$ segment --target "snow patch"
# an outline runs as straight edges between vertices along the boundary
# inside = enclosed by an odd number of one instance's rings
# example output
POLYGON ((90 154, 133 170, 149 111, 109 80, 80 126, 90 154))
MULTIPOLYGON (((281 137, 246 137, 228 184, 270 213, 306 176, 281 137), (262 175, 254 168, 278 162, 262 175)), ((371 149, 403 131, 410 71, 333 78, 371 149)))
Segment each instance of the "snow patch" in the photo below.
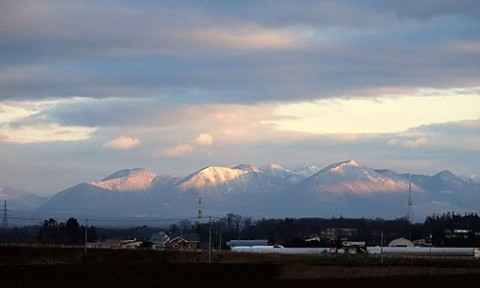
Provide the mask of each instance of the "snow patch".
POLYGON ((113 191, 122 192, 144 191, 151 187, 152 184, 156 177, 156 174, 152 172, 142 168, 138 168, 134 169, 124 169, 116 172, 101 181, 89 183, 101 188, 113 191))
POLYGON ((184 181, 180 184, 178 186, 179 189, 185 191, 191 189, 205 187, 213 187, 218 186, 224 184, 229 181, 233 180, 249 172, 248 170, 244 170, 217 166, 211 166, 191 175, 184 181))
POLYGON ((251 172, 260 172, 260 169, 252 165, 246 164, 241 164, 239 165, 234 167, 233 169, 241 170, 251 172))

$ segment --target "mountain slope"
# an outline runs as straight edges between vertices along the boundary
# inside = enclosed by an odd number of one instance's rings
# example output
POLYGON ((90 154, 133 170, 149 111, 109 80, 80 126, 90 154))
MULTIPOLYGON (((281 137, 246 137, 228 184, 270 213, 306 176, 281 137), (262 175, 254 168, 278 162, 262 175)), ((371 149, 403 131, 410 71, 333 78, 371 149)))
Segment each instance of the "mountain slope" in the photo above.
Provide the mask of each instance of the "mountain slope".
POLYGON ((228 182, 234 180, 238 180, 242 181, 244 175, 251 172, 250 169, 246 170, 235 168, 231 168, 215 166, 210 166, 188 176, 177 185, 178 189, 184 191, 191 189, 206 189, 216 187, 228 186, 228 182))
POLYGON ((241 195, 258 195, 258 194, 276 190, 278 188, 276 184, 272 183, 271 179, 259 169, 250 165, 240 165, 233 168, 214 166, 207 167, 186 177, 176 185, 175 190, 182 192, 189 191, 200 196, 206 196, 218 201, 225 201, 229 198, 241 195))
POLYGON ((4 186, 6 187, 0 187, 0 199, 3 209, 4 202, 6 199, 7 203, 7 209, 22 210, 31 210, 36 208, 48 200, 48 198, 44 197, 31 193, 12 187, 4 186))
POLYGON ((172 200, 174 197, 168 193, 179 178, 168 176, 156 176, 153 172, 139 168, 134 169, 124 169, 116 172, 100 181, 79 184, 64 190, 56 194, 48 201, 38 208, 39 211, 58 211, 64 213, 80 213, 116 216, 126 216, 155 215, 162 211, 165 204, 166 199, 172 200))
POLYGON ((96 182, 89 183, 101 188, 113 191, 126 192, 133 192, 144 191, 148 190, 151 186, 156 177, 156 174, 152 172, 145 169, 139 168, 134 169, 124 169, 116 172, 100 181, 96 182))
POLYGON ((341 162, 333 164, 323 169, 308 179, 306 183, 306 189, 316 192, 340 194, 340 193, 363 194, 399 192, 409 191, 409 182, 403 179, 395 179, 385 174, 381 174, 372 169, 366 167, 353 160, 341 162))

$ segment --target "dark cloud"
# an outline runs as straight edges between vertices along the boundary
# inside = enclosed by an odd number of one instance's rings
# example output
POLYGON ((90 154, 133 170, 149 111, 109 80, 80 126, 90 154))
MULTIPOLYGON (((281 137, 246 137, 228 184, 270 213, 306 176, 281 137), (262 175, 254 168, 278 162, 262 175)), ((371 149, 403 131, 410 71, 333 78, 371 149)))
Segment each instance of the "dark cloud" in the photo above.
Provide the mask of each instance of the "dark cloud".
POLYGON ((400 17, 423 19, 427 19, 435 17, 456 16, 462 16, 471 17, 476 19, 480 19, 480 3, 475 0, 462 0, 458 1, 440 0, 424 0, 422 1, 367 1, 369 7, 385 11, 391 12, 400 17))
MULTIPOLYGON (((151 102, 151 99, 125 99, 115 98, 117 99, 90 100, 80 101, 76 103, 68 103, 57 105, 38 114, 31 116, 30 118, 44 119, 49 122, 66 125, 94 127, 133 126, 149 124, 162 118, 162 114, 157 115, 161 109, 161 105, 155 102, 151 102)), ((167 125, 167 120, 162 123, 158 123, 158 125, 167 125)), ((166 107, 162 107, 167 111, 166 107)))
POLYGON ((478 17, 479 9, 466 9, 475 6, 475 1, 422 1, 405 4, 400 2, 369 1, 364 4, 353 1, 244 2, 240 3, 210 1, 144 3, 71 1, 58 5, 53 2, 35 1, 2 1, 0 12, 1 53, 0 68, 1 99, 32 99, 80 96, 96 98, 113 97, 159 97, 182 103, 231 102, 244 102, 309 99, 327 97, 351 96, 353 92, 372 87, 451 87, 477 85, 480 67, 478 50, 463 51, 457 45, 462 44, 474 46, 480 42, 478 17), (260 40, 278 41, 288 36, 285 43, 274 42, 262 44, 253 41, 252 34, 260 40))
POLYGON ((462 138, 473 137, 479 137, 478 132, 480 129, 480 118, 475 120, 470 120, 454 122, 426 125, 421 126, 412 130, 415 131, 419 131, 423 133, 428 133, 438 135, 447 135, 451 138, 457 139, 461 140, 462 138))

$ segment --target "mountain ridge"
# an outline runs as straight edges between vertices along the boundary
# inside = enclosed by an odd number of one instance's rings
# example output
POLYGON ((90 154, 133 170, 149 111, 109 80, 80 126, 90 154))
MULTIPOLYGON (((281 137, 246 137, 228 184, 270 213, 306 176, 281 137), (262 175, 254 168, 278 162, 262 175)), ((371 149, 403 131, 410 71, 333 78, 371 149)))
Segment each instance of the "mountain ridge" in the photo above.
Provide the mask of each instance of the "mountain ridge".
POLYGON ((477 212, 476 203, 480 203, 480 185, 463 179, 446 170, 439 172, 433 176, 409 174, 399 174, 389 169, 371 169, 354 160, 348 160, 331 164, 322 169, 315 165, 289 170, 276 163, 271 163, 259 168, 248 164, 241 164, 233 167, 217 166, 207 166, 185 177, 159 176, 147 169, 139 168, 118 170, 102 180, 78 184, 57 193, 37 209, 37 211, 48 211, 72 208, 84 211, 90 210, 109 215, 127 215, 131 216, 146 215, 167 217, 178 216, 195 216, 198 211, 198 198, 202 197, 204 204, 204 215, 220 215, 232 212, 257 217, 272 216, 288 217, 311 216, 330 217, 334 214, 355 217, 402 217, 407 214, 407 201, 410 184, 414 197, 415 216, 420 217, 453 209, 471 212, 477 212))

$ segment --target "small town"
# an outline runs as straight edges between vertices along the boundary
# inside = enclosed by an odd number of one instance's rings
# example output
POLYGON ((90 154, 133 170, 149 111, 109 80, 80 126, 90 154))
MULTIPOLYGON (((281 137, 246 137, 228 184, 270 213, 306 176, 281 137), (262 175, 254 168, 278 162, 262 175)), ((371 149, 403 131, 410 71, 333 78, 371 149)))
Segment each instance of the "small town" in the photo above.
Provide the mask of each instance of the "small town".
POLYGON ((90 249, 146 249, 158 251, 179 251, 202 252, 228 251, 258 253, 302 254, 350 254, 365 253, 372 256, 395 254, 399 255, 479 257, 480 237, 480 216, 474 213, 463 215, 449 213, 428 217, 424 223, 412 223, 406 218, 391 220, 334 218, 330 219, 316 218, 253 219, 229 212, 225 217, 216 219, 198 218, 194 220, 184 219, 165 227, 151 227, 146 225, 125 228, 113 227, 100 227, 80 225, 77 219, 71 217, 64 223, 59 223, 53 219, 46 220, 40 225, 8 228, 4 226, 0 233, 0 243, 4 245, 68 245, 90 249))

